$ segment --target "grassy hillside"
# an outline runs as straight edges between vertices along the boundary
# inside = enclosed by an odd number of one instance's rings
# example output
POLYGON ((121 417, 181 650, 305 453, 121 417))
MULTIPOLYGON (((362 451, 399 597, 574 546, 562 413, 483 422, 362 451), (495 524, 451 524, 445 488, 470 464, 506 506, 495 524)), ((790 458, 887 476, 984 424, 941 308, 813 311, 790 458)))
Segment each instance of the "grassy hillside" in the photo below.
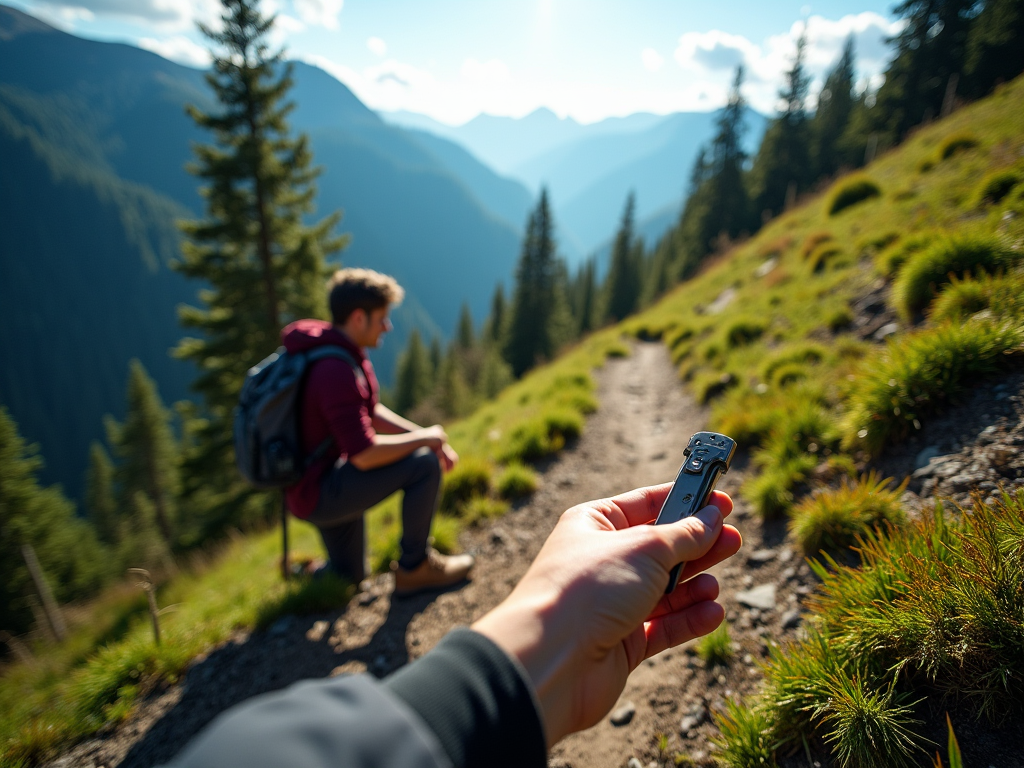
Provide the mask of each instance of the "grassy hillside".
MULTIPOLYGON (((759 700, 736 705, 723 719, 723 759, 732 766, 772 765, 778 755, 806 746, 845 765, 869 765, 884 741, 883 764, 923 763, 924 753, 913 751, 926 731, 912 705, 928 685, 958 696, 964 683, 947 660, 955 657, 999 669, 1002 678, 977 681, 963 716, 1012 711, 1024 698, 1022 669, 1024 497, 1006 498, 998 510, 979 505, 971 516, 935 515, 909 526, 884 482, 852 479, 878 454, 893 447, 978 378, 1015 363, 1022 349, 1019 267, 1024 223, 1024 139, 1018 118, 1024 108, 1024 79, 1005 86, 994 96, 919 132, 900 148, 777 220, 642 314, 590 337, 554 363, 536 371, 448 431, 464 460, 446 480, 442 513, 435 528, 438 545, 450 548, 461 525, 502 513, 509 500, 537 482, 529 463, 557 451, 584 427, 585 414, 597 407, 590 371, 608 355, 627 354, 621 334, 663 339, 696 397, 714 404, 713 424, 752 450, 761 472, 744 492, 765 517, 792 515, 795 523, 814 512, 796 502, 814 486, 828 485, 826 510, 846 510, 847 526, 830 530, 829 547, 841 551, 858 534, 875 537, 860 569, 822 565, 823 585, 807 641, 776 653, 768 663, 768 688, 759 700), (858 299, 875 290, 881 297, 873 317, 897 322, 896 332, 883 342, 858 299), (988 605, 987 623, 965 627, 965 618, 988 605), (954 595, 937 611, 924 611, 935 594, 954 595), (888 534, 870 534, 873 522, 897 525, 888 534), (912 627, 918 635, 893 633, 893 627, 912 627), (983 265, 994 277, 976 279, 983 265), (949 633, 928 633, 939 622, 949 633), (906 640, 933 637, 931 645, 906 640)), ((281 585, 275 578, 276 533, 245 537, 160 589, 159 604, 178 603, 182 607, 165 617, 165 643, 154 650, 138 597, 113 594, 87 612, 73 642, 34 665, 8 668, 0 685, 0 731, 5 765, 27 763, 85 733, 124 718, 139 695, 158 680, 174 680, 192 657, 240 627, 259 626, 284 611, 343 601, 348 588, 341 583, 281 585)), ((394 500, 371 511, 369 533, 375 567, 382 568, 395 551, 398 513, 394 500)), ((297 525, 301 550, 312 551, 315 537, 307 526, 297 525)), ((820 534, 824 527, 811 519, 802 530, 820 534)))

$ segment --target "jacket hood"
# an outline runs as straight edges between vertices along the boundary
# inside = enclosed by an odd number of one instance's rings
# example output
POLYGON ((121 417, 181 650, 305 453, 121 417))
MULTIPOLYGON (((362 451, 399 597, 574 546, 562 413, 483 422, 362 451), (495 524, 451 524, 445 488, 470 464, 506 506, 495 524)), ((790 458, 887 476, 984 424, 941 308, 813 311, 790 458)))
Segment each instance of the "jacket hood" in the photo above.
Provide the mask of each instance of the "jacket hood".
POLYGON ((361 361, 365 356, 362 350, 344 334, 336 329, 330 322, 312 319, 303 319, 294 322, 285 327, 281 333, 282 342, 287 352, 292 353, 301 352, 321 346, 328 345, 340 346, 357 355, 361 361))

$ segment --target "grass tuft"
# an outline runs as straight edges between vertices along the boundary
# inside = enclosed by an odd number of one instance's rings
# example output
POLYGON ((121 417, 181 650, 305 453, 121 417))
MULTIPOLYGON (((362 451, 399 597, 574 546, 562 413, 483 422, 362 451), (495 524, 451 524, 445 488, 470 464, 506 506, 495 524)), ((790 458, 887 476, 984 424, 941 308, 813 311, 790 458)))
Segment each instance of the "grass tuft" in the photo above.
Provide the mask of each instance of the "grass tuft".
POLYGON ((829 489, 805 500, 794 509, 789 526, 806 555, 815 556, 821 551, 836 553, 854 546, 873 529, 880 526, 899 526, 905 524, 907 518, 898 500, 906 484, 891 489, 891 478, 883 480, 873 473, 853 483, 846 481, 837 489, 829 489))
POLYGON ((505 467, 499 476, 496 485, 497 492, 502 498, 513 500, 527 496, 535 492, 538 486, 538 480, 536 472, 532 468, 520 463, 512 463, 505 467))
POLYGON ((975 135, 968 133, 956 133, 946 138, 939 146, 938 155, 940 161, 947 160, 957 154, 978 147, 979 141, 975 135))
POLYGON ((474 523, 499 517, 509 510, 509 504, 506 500, 480 496, 472 499, 463 507, 461 519, 468 523, 474 523))
POLYGON ((983 207, 1001 202, 1021 181, 1021 174, 1014 170, 1001 170, 991 173, 985 177, 979 186, 977 197, 977 207, 983 207))
POLYGON ((901 441, 911 432, 920 429, 922 420, 947 404, 980 378, 1001 369, 1009 363, 1010 357, 1024 352, 1024 328, 1007 323, 996 323, 986 319, 971 320, 961 324, 950 323, 891 341, 884 354, 866 359, 857 374, 849 396, 843 428, 844 444, 849 448, 860 447, 877 456, 885 445, 901 441))
POLYGON ((915 315, 928 307, 938 289, 950 281, 950 275, 965 277, 973 273, 992 272, 1011 269, 1021 261, 1021 255, 995 236, 975 234, 957 234, 938 238, 932 244, 911 256, 901 270, 893 286, 893 300, 904 319, 911 320, 915 315))
POLYGON ((485 496, 490 492, 493 472, 491 465, 485 459, 470 456, 462 458, 454 468, 444 476, 439 509, 451 513, 458 513, 465 504, 475 497, 485 496))
POLYGON ((833 216, 850 207, 867 200, 881 195, 881 189, 876 181, 865 175, 857 174, 839 182, 834 189, 829 198, 827 209, 829 215, 833 216))
POLYGON ((696 646, 696 653, 707 663, 713 665, 726 665, 733 655, 732 641, 729 634, 727 622, 723 621, 714 631, 700 638, 696 646))
POLYGON ((896 274, 909 259, 913 255, 929 246, 937 238, 937 233, 930 231, 925 231, 897 241, 880 252, 875 261, 875 267, 879 274, 888 278, 896 274))
POLYGON ((763 321, 746 318, 742 318, 731 323, 727 328, 725 335, 726 340, 730 348, 735 348, 748 345, 760 338, 767 329, 767 325, 763 321))
POLYGON ((775 768, 777 764, 775 758, 776 749, 772 721, 768 713, 761 709, 753 707, 746 707, 732 700, 726 699, 726 711, 714 713, 714 719, 721 735, 712 740, 717 748, 717 760, 728 768, 775 768))

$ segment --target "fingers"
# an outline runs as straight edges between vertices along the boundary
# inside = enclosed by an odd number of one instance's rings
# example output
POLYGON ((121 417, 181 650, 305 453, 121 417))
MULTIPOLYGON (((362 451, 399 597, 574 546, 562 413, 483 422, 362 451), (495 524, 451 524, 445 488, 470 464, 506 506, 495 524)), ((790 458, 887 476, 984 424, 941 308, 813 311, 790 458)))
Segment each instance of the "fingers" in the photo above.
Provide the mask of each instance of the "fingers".
POLYGON ((738 530, 729 525, 724 525, 719 536, 708 552, 695 560, 686 562, 680 575, 680 580, 686 580, 701 572, 710 568, 735 554, 740 548, 742 544, 742 537, 738 530))
MULTIPOLYGON (((621 511, 630 527, 649 523, 655 520, 666 498, 672 487, 672 482, 660 485, 641 488, 613 497, 610 501, 621 511)), ((733 503, 728 494, 717 490, 712 492, 708 502, 719 509, 723 517, 728 515, 733 509, 733 503)))
POLYGON ((644 629, 647 641, 645 659, 670 648, 677 646, 696 637, 708 634, 721 624, 725 615, 724 608, 715 601, 701 601, 684 610, 662 616, 646 623, 644 629))
POLYGON ((694 578, 680 583, 676 589, 671 593, 662 597, 646 620, 650 621, 665 615, 683 610, 699 602, 718 599, 719 591, 719 584, 716 578, 709 574, 699 574, 694 578))

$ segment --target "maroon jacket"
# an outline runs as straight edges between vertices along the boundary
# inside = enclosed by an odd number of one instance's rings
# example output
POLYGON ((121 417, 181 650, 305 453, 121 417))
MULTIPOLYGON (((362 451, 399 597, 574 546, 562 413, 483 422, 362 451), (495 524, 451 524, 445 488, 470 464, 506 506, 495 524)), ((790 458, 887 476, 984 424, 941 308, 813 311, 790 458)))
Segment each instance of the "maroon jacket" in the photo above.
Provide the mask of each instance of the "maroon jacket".
POLYGON ((298 352, 329 344, 344 347, 359 361, 365 376, 365 383, 358 380, 350 364, 342 359, 328 358, 316 362, 307 374, 300 415, 304 450, 308 455, 330 435, 335 439, 324 457, 310 467, 300 481, 286 490, 288 507, 297 517, 305 519, 313 512, 319 500, 321 480, 326 470, 339 459, 355 455, 372 445, 375 432, 372 426, 374 409, 379 400, 379 388, 373 367, 362 350, 329 322, 306 319, 289 324, 282 332, 282 340, 287 352, 298 352))

